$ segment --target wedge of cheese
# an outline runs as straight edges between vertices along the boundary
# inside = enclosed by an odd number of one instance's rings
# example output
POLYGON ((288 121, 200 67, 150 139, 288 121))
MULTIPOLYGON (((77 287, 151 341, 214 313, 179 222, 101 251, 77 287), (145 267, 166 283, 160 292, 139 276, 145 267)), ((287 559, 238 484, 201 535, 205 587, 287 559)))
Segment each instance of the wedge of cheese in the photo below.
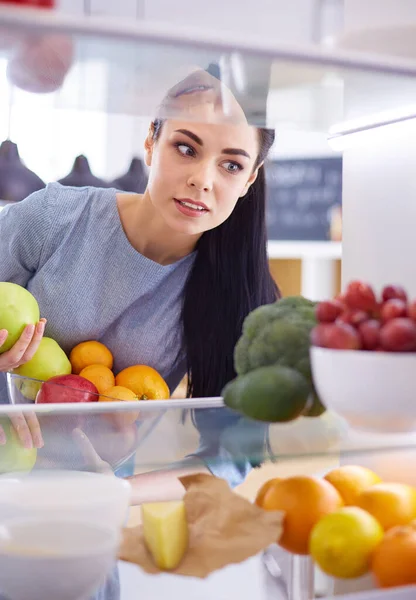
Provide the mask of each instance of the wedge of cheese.
POLYGON ((170 570, 176 568, 182 559, 187 549, 189 537, 188 526, 186 517, 185 504, 181 501, 173 501, 171 502, 162 502, 143 504, 141 508, 142 516, 142 521, 145 543, 154 560, 156 565, 162 570, 170 570))

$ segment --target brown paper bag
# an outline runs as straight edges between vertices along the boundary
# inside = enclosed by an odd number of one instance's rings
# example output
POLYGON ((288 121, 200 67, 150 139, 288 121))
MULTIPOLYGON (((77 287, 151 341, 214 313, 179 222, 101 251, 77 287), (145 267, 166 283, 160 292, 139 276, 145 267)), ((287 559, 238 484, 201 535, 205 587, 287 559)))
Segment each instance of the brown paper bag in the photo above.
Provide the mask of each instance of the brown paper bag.
MULTIPOLYGON (((179 566, 172 572, 176 574, 204 578, 214 571, 233 563, 239 563, 257 554, 279 539, 282 531, 283 514, 279 512, 266 512, 233 492, 225 481, 210 475, 197 474, 179 478, 186 490, 184 498, 190 535, 188 550, 179 566)), ((139 565, 147 573, 155 574, 160 572, 147 549, 144 540, 142 526, 123 530, 123 538, 119 555, 119 559, 139 565)))

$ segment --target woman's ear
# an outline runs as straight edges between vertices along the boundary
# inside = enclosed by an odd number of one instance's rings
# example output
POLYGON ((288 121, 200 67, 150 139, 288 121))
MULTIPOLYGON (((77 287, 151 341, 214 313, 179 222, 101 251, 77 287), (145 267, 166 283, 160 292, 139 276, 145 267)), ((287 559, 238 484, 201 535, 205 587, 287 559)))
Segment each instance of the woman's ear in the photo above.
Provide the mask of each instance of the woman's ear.
POLYGON ((240 198, 245 196, 253 183, 256 181, 258 174, 259 169, 263 166, 263 162, 262 161, 252 173, 245 186, 243 189, 242 193, 240 194, 240 198))
POLYGON ((145 163, 149 168, 151 165, 152 161, 152 157, 154 145, 154 125, 152 122, 149 127, 148 135, 147 136, 144 143, 144 159, 145 163))

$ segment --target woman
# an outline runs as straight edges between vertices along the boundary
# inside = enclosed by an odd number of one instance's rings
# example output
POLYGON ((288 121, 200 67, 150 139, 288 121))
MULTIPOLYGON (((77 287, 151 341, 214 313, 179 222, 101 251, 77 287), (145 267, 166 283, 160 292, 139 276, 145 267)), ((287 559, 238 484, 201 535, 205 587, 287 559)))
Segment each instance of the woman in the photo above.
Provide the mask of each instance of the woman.
MULTIPOLYGON (((264 172, 263 162, 274 140, 273 131, 250 127, 236 99, 207 72, 198 70, 170 91, 161 108, 164 118, 158 118, 151 124, 145 143, 145 161, 150 168, 148 186, 143 195, 118 193, 113 189, 67 188, 55 184, 0 212, 0 281, 11 281, 24 286, 36 296, 44 318, 34 327, 27 327, 14 347, 0 356, 0 371, 5 372, 29 360, 35 352, 44 333, 54 338, 66 352, 85 339, 98 339, 108 346, 114 354, 116 372, 132 364, 148 364, 159 370, 173 392, 186 372, 188 376, 188 395, 195 397, 219 396, 226 383, 234 377, 233 350, 240 335, 244 318, 254 308, 277 299, 278 291, 269 271, 266 249, 264 172)), ((223 434, 239 425, 234 415, 204 410, 194 418, 201 435, 200 457, 216 472, 209 459, 227 452, 223 434)), ((23 444, 42 447, 42 438, 36 420, 23 421, 15 423, 23 444)), ((231 477, 233 485, 246 472, 247 464, 239 466, 231 477)), ((134 497, 138 501, 143 478, 133 478, 134 497)), ((254 428, 254 439, 263 444, 265 430, 254 428)), ((0 346, 7 338, 7 331, 0 331, 0 346)), ((236 441, 231 432, 230 445, 236 441)))

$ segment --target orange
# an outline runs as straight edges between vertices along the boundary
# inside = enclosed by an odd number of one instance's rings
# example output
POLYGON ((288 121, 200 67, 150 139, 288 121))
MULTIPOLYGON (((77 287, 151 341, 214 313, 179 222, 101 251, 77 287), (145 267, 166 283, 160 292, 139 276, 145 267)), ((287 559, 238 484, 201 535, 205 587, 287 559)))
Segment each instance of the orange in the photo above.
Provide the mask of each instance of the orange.
POLYGON ((131 390, 127 388, 120 386, 115 385, 105 390, 105 394, 99 396, 99 401, 137 401, 138 399, 137 395, 131 390))
POLYGON ((261 487, 257 493, 255 500, 255 504, 261 508, 263 508, 263 504, 265 496, 269 489, 281 481, 281 478, 274 478, 265 482, 261 487))
POLYGON ((358 496, 356 504, 374 516, 380 523, 385 531, 393 527, 407 524, 414 519, 416 519, 416 490, 408 485, 396 483, 381 483, 373 486, 364 491, 358 496))
POLYGON ((91 365, 100 364, 109 368, 112 369, 113 365, 113 356, 109 349, 103 344, 97 341, 92 340, 82 342, 75 346, 72 350, 69 357, 72 367, 72 372, 75 374, 79 374, 86 367, 91 365))
POLYGON ((85 378, 92 382, 96 387, 100 395, 102 394, 107 390, 115 385, 115 380, 114 375, 111 370, 107 367, 100 364, 95 364, 85 367, 79 374, 80 376, 85 378))
POLYGON ((140 400, 156 400, 169 399, 170 395, 169 389, 165 381, 157 371, 151 367, 143 365, 134 365, 122 370, 116 377, 115 382, 117 386, 125 387, 131 390, 137 395, 140 400))
MULTIPOLYGON (((104 395, 100 395, 99 401, 103 402, 120 401, 138 401, 137 395, 131 390, 121 386, 113 386, 105 391, 104 395)), ((111 412, 106 414, 107 419, 118 429, 126 429, 138 419, 141 412, 137 411, 121 412, 111 412)))
POLYGON ((372 571, 379 586, 383 588, 416 584, 416 521, 406 526, 400 526, 393 528, 386 533, 383 540, 373 554, 372 561, 372 571))
POLYGON ((356 502, 357 498, 361 492, 376 484, 381 482, 381 478, 376 473, 365 467, 357 465, 344 465, 330 471, 324 478, 338 490, 346 506, 353 506, 356 502))
POLYGON ((327 481, 311 476, 296 476, 285 479, 275 484, 267 491, 263 500, 263 508, 267 510, 275 510, 284 512, 283 533, 278 542, 284 549, 296 554, 308 554, 309 541, 310 533, 317 522, 325 515, 333 512, 343 506, 342 498, 336 489, 327 481))

